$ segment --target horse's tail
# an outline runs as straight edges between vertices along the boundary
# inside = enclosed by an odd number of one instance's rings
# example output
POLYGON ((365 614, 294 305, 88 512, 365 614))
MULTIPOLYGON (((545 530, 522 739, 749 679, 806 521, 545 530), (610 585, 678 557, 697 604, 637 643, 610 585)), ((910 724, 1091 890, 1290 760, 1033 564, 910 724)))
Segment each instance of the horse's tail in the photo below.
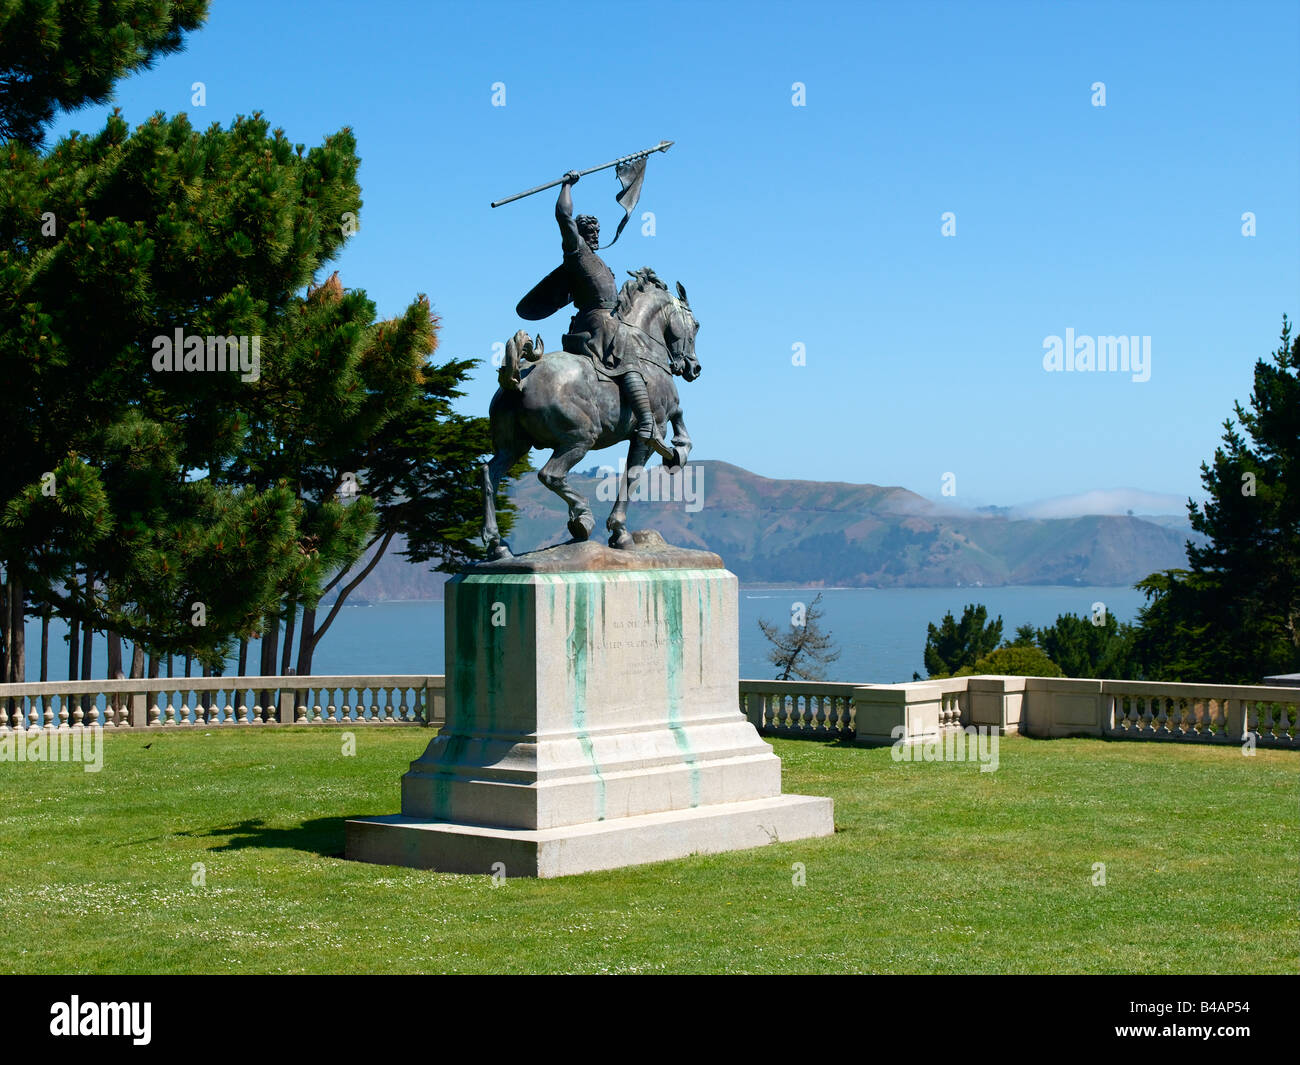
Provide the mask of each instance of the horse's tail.
POLYGON ((499 386, 504 390, 517 392, 521 390, 522 374, 528 367, 523 364, 534 362, 542 357, 544 350, 540 335, 534 340, 530 339, 525 331, 520 330, 507 342, 503 362, 498 371, 499 386))

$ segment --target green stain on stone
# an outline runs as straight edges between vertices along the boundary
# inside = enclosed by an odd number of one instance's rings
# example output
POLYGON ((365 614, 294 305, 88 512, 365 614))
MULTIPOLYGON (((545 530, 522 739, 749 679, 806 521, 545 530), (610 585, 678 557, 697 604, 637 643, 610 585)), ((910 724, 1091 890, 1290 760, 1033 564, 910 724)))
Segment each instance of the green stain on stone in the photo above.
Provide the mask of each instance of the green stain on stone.
MULTIPOLYGON (((568 581, 566 585, 568 613, 572 623, 566 647, 573 702, 572 724, 584 756, 590 763, 597 781, 596 796, 596 820, 604 820, 606 815, 606 785, 594 755, 594 749, 588 734, 587 709, 587 683, 588 657, 595 604, 591 583, 584 581, 568 581)), ((603 583, 601 596, 603 608, 603 583)))
POLYGON ((660 616, 659 604, 662 599, 667 640, 666 655, 669 719, 668 723, 676 744, 688 766, 691 792, 691 807, 698 807, 701 802, 701 781, 697 760, 684 729, 682 718, 682 685, 684 669, 683 636, 683 606, 680 581, 660 581, 655 583, 655 615, 657 624, 660 616))

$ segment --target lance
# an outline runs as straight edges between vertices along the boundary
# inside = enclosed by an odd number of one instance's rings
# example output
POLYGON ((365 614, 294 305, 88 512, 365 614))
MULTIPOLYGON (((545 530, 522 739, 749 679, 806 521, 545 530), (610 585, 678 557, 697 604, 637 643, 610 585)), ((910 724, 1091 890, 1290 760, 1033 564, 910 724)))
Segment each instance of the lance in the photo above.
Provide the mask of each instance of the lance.
MULTIPOLYGON (((583 177, 595 172, 633 162, 646 157, 656 152, 665 151, 673 145, 673 141, 664 140, 654 147, 630 154, 598 166, 578 171, 579 176, 583 177)), ((492 208, 538 193, 562 184, 565 179, 561 178, 491 203, 492 208)))

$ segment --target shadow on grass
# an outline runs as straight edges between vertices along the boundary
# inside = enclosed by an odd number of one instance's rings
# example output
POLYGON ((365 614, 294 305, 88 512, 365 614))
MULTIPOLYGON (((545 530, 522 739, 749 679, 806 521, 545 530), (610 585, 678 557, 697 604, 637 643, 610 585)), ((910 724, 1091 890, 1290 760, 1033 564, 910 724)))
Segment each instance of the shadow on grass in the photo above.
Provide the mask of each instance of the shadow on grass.
POLYGON ((223 843, 214 845, 209 849, 221 851, 251 848, 275 848, 297 850, 325 857, 342 859, 344 855, 344 817, 311 819, 293 827, 268 827, 262 819, 249 819, 224 827, 178 832, 179 836, 200 839, 224 839, 223 843))

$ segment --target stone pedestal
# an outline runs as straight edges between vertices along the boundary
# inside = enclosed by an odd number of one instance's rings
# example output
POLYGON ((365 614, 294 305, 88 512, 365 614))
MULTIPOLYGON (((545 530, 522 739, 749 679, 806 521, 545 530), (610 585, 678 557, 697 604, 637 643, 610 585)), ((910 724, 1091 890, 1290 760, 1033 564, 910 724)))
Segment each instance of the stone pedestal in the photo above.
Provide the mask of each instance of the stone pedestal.
POLYGON ((831 800, 780 794, 780 761, 738 709, 737 581, 714 554, 667 547, 655 534, 640 534, 636 551, 614 551, 593 543, 573 544, 474 568, 446 585, 447 726, 402 779, 402 814, 347 821, 348 858, 446 871, 552 877, 833 833, 831 800))

